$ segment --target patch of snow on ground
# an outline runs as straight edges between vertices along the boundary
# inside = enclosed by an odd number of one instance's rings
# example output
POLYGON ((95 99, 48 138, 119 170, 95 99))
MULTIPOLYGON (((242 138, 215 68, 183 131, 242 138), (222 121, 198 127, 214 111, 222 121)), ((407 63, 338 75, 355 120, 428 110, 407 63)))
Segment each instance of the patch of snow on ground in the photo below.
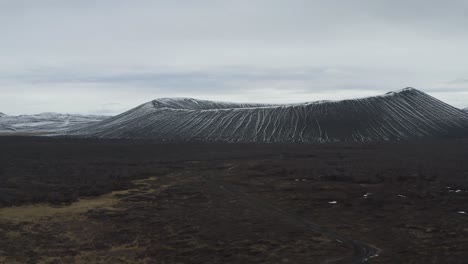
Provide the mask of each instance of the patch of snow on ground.
POLYGON ((16 128, 25 127, 29 127, 42 126, 54 124, 54 122, 50 121, 41 121, 37 122, 25 123, 20 123, 12 124, 11 126, 16 128))

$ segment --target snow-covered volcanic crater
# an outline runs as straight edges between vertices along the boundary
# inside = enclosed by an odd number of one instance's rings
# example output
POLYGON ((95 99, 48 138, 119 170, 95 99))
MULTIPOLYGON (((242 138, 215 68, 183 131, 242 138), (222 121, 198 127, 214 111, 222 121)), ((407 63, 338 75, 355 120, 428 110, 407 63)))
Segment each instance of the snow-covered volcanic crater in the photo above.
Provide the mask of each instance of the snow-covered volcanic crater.
POLYGON ((357 99, 337 101, 325 101, 288 105, 243 104, 215 102, 185 98, 173 99, 158 99, 144 104, 119 115, 70 132, 70 136, 109 138, 128 138, 170 140, 248 142, 322 142, 388 140, 404 140, 431 137, 454 137, 468 135, 468 116, 459 109, 451 106, 413 88, 405 89, 379 96, 357 99))

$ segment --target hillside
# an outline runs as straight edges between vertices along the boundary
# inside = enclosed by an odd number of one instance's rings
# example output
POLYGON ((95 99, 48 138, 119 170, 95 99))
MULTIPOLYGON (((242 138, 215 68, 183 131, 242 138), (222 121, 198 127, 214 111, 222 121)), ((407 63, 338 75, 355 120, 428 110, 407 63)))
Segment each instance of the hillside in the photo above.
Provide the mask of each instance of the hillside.
POLYGON ((70 132, 69 135, 84 137, 157 139, 162 140, 252 142, 326 142, 347 141, 402 140, 425 138, 454 137, 468 134, 468 118, 462 111, 413 88, 408 88, 379 96, 357 99, 337 101, 324 101, 285 105, 240 104, 232 103, 214 102, 192 99, 159 99, 146 103, 117 116, 70 132))
POLYGON ((20 133, 30 133, 53 134, 60 133, 66 130, 75 129, 82 126, 86 126, 92 123, 101 121, 107 118, 107 116, 80 115, 49 113, 40 113, 42 114, 30 115, 9 116, 5 115, 0 119, 0 133, 11 133, 15 134, 20 133))

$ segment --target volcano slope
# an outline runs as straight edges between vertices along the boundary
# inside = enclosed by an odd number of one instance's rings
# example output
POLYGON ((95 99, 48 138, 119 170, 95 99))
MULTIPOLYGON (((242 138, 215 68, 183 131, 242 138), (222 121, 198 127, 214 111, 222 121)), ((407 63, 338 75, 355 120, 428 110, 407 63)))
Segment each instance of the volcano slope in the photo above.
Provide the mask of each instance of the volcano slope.
POLYGON ((383 140, 404 140, 421 138, 457 137, 468 133, 468 116, 459 109, 449 105, 413 88, 407 88, 380 96, 358 99, 338 101, 323 101, 291 105, 238 104, 206 101, 185 98, 181 99, 159 99, 146 103, 117 116, 71 132, 68 134, 83 137, 114 138, 126 138, 195 141, 261 142, 343 142, 383 140))

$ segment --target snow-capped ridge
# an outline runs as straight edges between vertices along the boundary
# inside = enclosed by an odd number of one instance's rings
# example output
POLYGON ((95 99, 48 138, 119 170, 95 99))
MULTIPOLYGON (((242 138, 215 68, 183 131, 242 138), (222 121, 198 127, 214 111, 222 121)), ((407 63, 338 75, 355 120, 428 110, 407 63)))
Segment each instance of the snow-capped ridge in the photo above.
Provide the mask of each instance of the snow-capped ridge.
POLYGON ((363 97, 353 99, 333 100, 323 100, 304 102, 300 103, 278 104, 252 103, 243 103, 219 101, 214 101, 204 100, 187 97, 159 98, 145 104, 151 105, 155 108, 165 108, 185 110, 218 110, 235 109, 268 108, 286 107, 295 106, 310 105, 321 104, 338 103, 346 101, 362 100, 388 96, 395 96, 411 92, 425 94, 422 92, 412 87, 408 87, 403 89, 388 92, 382 95, 363 97))
POLYGON ((43 113, 30 115, 4 116, 0 119, 0 133, 29 133, 52 134, 62 133, 67 130, 80 128, 81 126, 85 126, 101 121, 109 117, 105 116, 70 114, 65 114, 49 112, 45 112, 43 113))
POLYGON ((238 103, 217 101, 213 101, 197 99, 193 98, 181 97, 174 98, 159 98, 152 101, 146 104, 151 104, 155 108, 185 109, 186 110, 200 110, 223 109, 244 108, 255 107, 259 107, 270 106, 269 104, 253 103, 238 103))
POLYGON ((392 91, 386 93, 385 95, 392 95, 401 93, 410 92, 414 92, 423 93, 423 92, 418 90, 418 89, 411 87, 407 87, 405 88, 392 91))

